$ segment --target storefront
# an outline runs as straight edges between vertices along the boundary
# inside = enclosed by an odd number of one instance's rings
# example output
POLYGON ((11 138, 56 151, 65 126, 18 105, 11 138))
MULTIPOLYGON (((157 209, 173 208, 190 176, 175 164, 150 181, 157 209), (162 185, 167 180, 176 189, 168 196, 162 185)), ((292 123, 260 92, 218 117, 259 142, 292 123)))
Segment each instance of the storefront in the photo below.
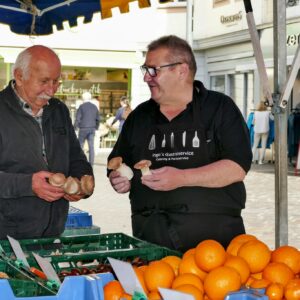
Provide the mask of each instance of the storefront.
MULTIPOLYGON (((56 96, 66 103, 70 110, 72 118, 74 117, 83 92, 89 91, 95 99, 99 101, 99 108, 103 122, 108 117, 114 115, 120 104, 119 101, 121 96, 128 96, 131 101, 138 92, 140 84, 135 82, 135 88, 132 92, 132 78, 137 78, 136 81, 139 79, 140 73, 139 67, 140 63, 139 57, 135 52, 107 51, 77 50, 55 49, 61 60, 62 64, 62 73, 61 84, 56 94, 56 96)), ((1 89, 5 87, 11 78, 11 68, 18 54, 23 48, 4 47, 0 47, 0 85, 1 89)))

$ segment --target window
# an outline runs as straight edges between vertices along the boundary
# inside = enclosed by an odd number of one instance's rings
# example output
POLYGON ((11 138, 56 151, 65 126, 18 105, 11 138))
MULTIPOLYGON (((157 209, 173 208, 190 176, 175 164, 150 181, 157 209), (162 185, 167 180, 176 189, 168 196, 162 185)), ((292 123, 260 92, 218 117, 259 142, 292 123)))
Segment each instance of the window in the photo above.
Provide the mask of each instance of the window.
POLYGON ((211 81, 210 83, 211 89, 220 92, 225 93, 225 75, 219 75, 215 76, 211 76, 211 81))
POLYGON ((187 3, 186 5, 187 0, 175 0, 171 1, 167 0, 158 0, 158 7, 161 8, 178 7, 186 7, 187 3))
POLYGON ((299 0, 286 0, 286 7, 290 7, 294 6, 299 5, 299 0))
POLYGON ((219 7, 230 3, 230 0, 213 0, 213 5, 214 9, 215 7, 219 7))

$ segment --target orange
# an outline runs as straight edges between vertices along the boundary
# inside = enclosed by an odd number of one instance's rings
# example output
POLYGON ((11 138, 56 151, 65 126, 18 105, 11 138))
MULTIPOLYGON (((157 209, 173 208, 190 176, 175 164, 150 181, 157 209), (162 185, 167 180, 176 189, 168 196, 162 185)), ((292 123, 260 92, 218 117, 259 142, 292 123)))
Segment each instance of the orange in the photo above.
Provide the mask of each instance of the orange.
POLYGON ((250 286, 255 280, 255 278, 251 276, 250 276, 246 282, 245 285, 247 288, 250 288, 250 286))
POLYGON ((226 266, 234 268, 239 274, 241 278, 241 283, 244 284, 246 283, 250 275, 250 269, 247 263, 242 257, 229 255, 226 260, 224 264, 224 266, 226 266))
POLYGON ((216 268, 210 272, 209 272, 204 281, 204 290, 208 297, 212 300, 219 300, 224 299, 227 293, 239 290, 241 286, 241 281, 239 273, 234 269, 230 267, 222 266, 216 268))
POLYGON ((262 279, 262 272, 257 272, 259 273, 252 273, 251 276, 256 279, 262 279))
POLYGON ((248 264, 250 268, 250 272, 253 273, 257 273, 262 271, 267 265, 270 261, 271 257, 271 252, 269 248, 266 244, 261 241, 257 240, 250 240, 242 245, 239 249, 237 255, 243 258, 248 264))
POLYGON ((214 240, 204 240, 197 245, 195 252, 195 261, 199 268, 207 272, 208 272, 214 269, 223 265, 225 261, 226 257, 226 252, 223 246, 218 242, 214 240))
POLYGON ((207 274, 207 273, 200 269, 196 264, 194 255, 190 255, 182 259, 181 263, 179 265, 179 274, 190 273, 197 275, 202 281, 203 281, 207 274))
POLYGON ((162 298, 159 292, 160 291, 154 291, 150 292, 147 296, 147 299, 150 300, 161 300, 162 298))
POLYGON ((236 256, 239 249, 243 244, 251 240, 255 240, 258 239, 254 236, 249 234, 240 234, 232 239, 226 249, 226 252, 232 255, 234 255, 236 256))
POLYGON ((106 284, 103 289, 104 293, 104 299, 107 300, 119 300, 121 297, 125 292, 121 285, 119 281, 115 280, 113 280, 106 284))
POLYGON ((167 263, 172 267, 176 277, 178 274, 179 265, 181 261, 181 258, 177 256, 173 256, 169 255, 171 256, 167 256, 163 258, 162 257, 162 261, 163 261, 167 263))
POLYGON ((295 274, 299 273, 300 269, 300 253, 298 249, 294 247, 287 245, 283 246, 281 246, 274 250, 271 255, 271 261, 274 262, 280 262, 286 264, 294 273, 295 274))
POLYGON ((286 285, 284 295, 286 300, 299 300, 300 298, 300 280, 298 279, 293 279, 286 285))
POLYGON ((193 296, 195 300, 203 300, 203 291, 201 291, 196 287, 194 285, 188 284, 184 284, 186 285, 181 285, 175 288, 175 290, 192 295, 193 296))
POLYGON ((266 289, 265 293, 269 298, 269 300, 281 300, 283 298, 284 292, 284 287, 279 283, 271 283, 266 289))
POLYGON ((145 271, 148 266, 147 265, 143 265, 136 268, 143 272, 145 271))
POLYGON ((263 278, 267 279, 272 282, 275 283, 279 283, 283 285, 285 287, 290 280, 294 278, 294 274, 292 270, 286 265, 282 263, 278 262, 275 262, 268 264, 264 270, 263 271, 263 278))
POLYGON ((256 289, 260 289, 265 288, 270 285, 271 282, 267 279, 262 278, 260 279, 253 278, 253 280, 249 283, 249 287, 256 289))
POLYGON ((188 256, 192 254, 194 255, 195 254, 195 250, 197 249, 194 248, 192 248, 188 250, 184 253, 182 258, 186 258, 188 256))
POLYGON ((204 289, 203 284, 201 280, 197 275, 190 273, 184 273, 186 274, 181 274, 177 276, 174 280, 172 284, 172 289, 176 289, 177 287, 182 285, 189 284, 193 285, 199 289, 203 293, 204 293, 204 289))
POLYGON ((175 275, 173 270, 171 266, 167 263, 163 261, 159 260, 161 261, 157 261, 151 262, 148 266, 148 267, 144 272, 144 280, 147 288, 150 292, 158 289, 158 287, 165 288, 170 288, 174 279, 175 275))
POLYGON ((144 273, 143 269, 139 268, 134 268, 135 273, 145 293, 147 294, 148 292, 145 282, 144 277, 144 273))
POLYGON ((124 300, 122 299, 126 300, 124 299, 128 300, 132 300, 132 295, 125 293, 123 295, 122 293, 121 299, 124 300))

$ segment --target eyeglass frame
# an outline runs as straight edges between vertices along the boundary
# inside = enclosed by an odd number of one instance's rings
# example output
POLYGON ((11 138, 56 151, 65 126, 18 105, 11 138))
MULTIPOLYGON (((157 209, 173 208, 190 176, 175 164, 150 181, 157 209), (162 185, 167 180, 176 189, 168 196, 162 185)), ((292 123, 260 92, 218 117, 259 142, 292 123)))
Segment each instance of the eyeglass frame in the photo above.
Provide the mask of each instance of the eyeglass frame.
POLYGON ((144 77, 145 76, 147 72, 148 73, 150 77, 156 77, 157 75, 157 71, 163 68, 167 67, 171 67, 176 65, 183 64, 182 62, 175 62, 177 63, 173 63, 169 64, 156 67, 149 67, 145 65, 140 66, 141 71, 144 77), (150 68, 152 71, 153 69, 154 75, 151 75, 151 72, 149 72, 150 68))

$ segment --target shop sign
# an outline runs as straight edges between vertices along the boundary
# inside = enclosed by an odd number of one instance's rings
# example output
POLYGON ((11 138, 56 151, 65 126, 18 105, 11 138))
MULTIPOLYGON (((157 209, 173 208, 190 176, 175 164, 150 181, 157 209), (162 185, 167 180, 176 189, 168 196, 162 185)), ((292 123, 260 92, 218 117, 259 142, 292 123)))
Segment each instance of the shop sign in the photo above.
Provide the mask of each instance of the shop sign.
POLYGON ((222 15, 220 18, 220 22, 224 25, 232 25, 232 23, 235 23, 242 20, 242 11, 239 11, 238 13, 231 15, 226 16, 222 15))
MULTIPOLYGON (((291 24, 287 24, 286 31, 287 34, 286 39, 287 51, 287 55, 294 55, 297 47, 300 42, 300 23, 293 23, 291 24)), ((260 39, 262 50, 263 48, 264 57, 267 58, 273 57, 273 43, 274 45, 273 36, 273 28, 269 28, 262 30, 260 39)))

